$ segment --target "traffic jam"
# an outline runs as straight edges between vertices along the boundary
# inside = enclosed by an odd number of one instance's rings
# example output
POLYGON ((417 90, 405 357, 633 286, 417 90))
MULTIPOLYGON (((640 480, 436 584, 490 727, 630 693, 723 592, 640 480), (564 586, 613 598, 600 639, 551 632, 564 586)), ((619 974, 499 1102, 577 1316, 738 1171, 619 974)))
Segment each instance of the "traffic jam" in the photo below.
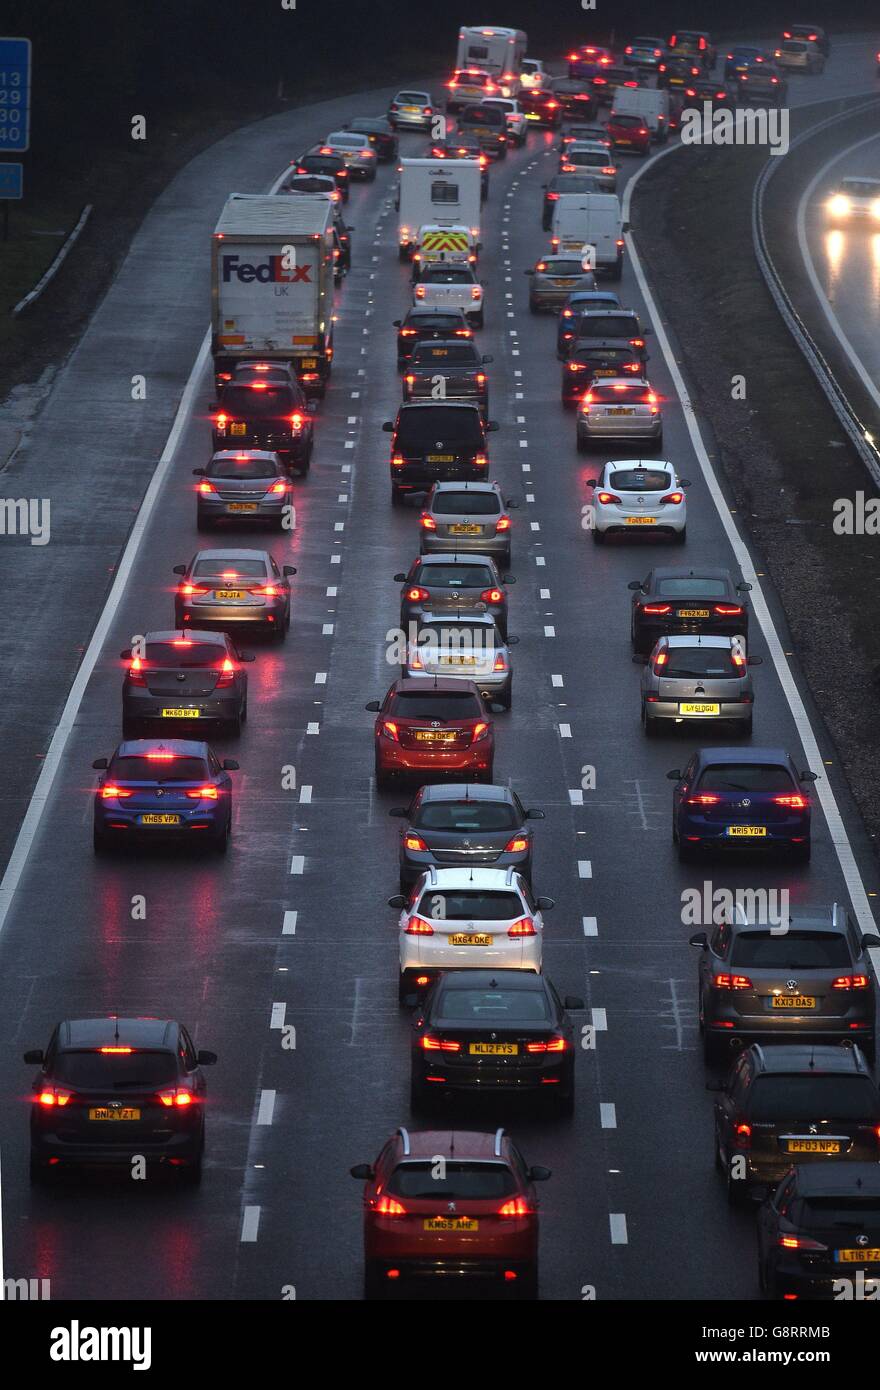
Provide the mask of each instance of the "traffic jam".
MULTIPOLYGON (((323 1231, 315 1274, 301 1257, 296 1297, 565 1299, 665 1297, 645 1247, 670 1241, 657 1209, 676 1197, 679 1235, 691 1202, 707 1215, 680 1247, 698 1282, 673 1297, 829 1300, 840 1278, 880 1279, 880 1094, 876 1073, 876 933, 852 903, 828 761, 788 670, 775 614, 719 484, 638 247, 641 173, 678 145, 693 114, 784 104, 832 61, 827 35, 805 23, 766 43, 724 47, 707 31, 684 29, 534 58, 520 29, 463 26, 445 76, 398 87, 382 111, 358 109, 291 158, 266 192, 219 191, 209 247, 211 333, 185 435, 155 513, 169 527, 129 579, 124 635, 109 629, 102 677, 119 724, 89 720, 90 759, 73 778, 89 801, 94 901, 125 915, 142 892, 152 915, 94 943, 119 1003, 103 1009, 80 983, 46 1035, 22 1039, 32 1200, 63 1220, 62 1246, 77 1239, 80 1184, 88 1240, 129 1211, 117 1201, 137 1157, 171 1228, 182 1221, 181 1270, 215 1201, 245 1262, 276 1220, 286 1232, 323 1231), (197 964, 166 989, 146 939, 158 934, 173 961, 177 931, 195 934, 197 964), (248 1002, 270 979, 270 1041, 223 1049, 220 1036, 265 1027, 248 1002), (708 885, 729 889, 727 905, 688 918, 681 904, 708 885), (249 1047, 264 1049, 253 1121, 249 1047), (292 1157, 286 1196, 279 1184, 285 1133, 292 1157)), ((850 179, 830 207, 842 218, 877 192, 850 179)))

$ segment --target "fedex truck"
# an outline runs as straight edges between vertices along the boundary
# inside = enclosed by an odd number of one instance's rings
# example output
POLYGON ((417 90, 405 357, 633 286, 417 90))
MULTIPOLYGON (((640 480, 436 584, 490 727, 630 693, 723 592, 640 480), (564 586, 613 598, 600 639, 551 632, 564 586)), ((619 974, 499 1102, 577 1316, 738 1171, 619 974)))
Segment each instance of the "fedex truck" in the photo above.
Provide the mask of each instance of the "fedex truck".
POLYGON ((212 350, 217 388, 230 379, 235 363, 254 359, 281 361, 292 366, 308 395, 323 396, 333 356, 332 307, 336 253, 332 203, 324 197, 232 194, 227 200, 212 237, 212 350))
POLYGON ((420 228, 427 226, 438 229, 466 226, 477 248, 480 238, 481 187, 482 170, 476 159, 445 159, 415 158, 401 160, 398 208, 399 224, 398 239, 400 259, 406 260, 418 247, 420 228))
POLYGON ((515 96, 519 92, 522 61, 526 54, 528 45, 527 35, 522 31, 506 27, 486 25, 472 27, 462 26, 459 31, 456 64, 456 69, 478 68, 498 78, 502 96, 515 96))

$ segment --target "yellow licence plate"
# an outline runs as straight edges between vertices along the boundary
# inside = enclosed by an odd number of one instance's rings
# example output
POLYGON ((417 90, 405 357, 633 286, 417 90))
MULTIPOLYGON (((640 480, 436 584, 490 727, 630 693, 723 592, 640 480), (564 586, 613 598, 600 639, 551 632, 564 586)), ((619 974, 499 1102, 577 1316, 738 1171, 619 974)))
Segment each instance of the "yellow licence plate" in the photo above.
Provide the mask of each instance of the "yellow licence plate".
POLYGON ((656 523, 656 518, 652 516, 633 516, 626 518, 626 525, 652 525, 656 523))
POLYGON ((469 1054, 478 1056, 485 1055, 516 1056, 519 1051, 518 1043, 499 1043, 471 1042, 469 1046, 469 1054))
POLYGON ((802 996, 798 995, 788 996, 777 995, 773 996, 772 1007, 775 1009, 803 1010, 816 1008, 816 998, 811 996, 802 996))
POLYGON ((577 283, 576 278, 556 278, 551 282, 554 286, 561 287, 569 287, 577 283))
POLYGON ((710 614, 708 609, 699 608, 701 609, 679 609, 677 612, 677 617, 686 619, 693 618, 708 618, 710 614))
POLYGON ((610 416, 633 416, 635 413, 634 409, 621 407, 611 407, 606 410, 606 414, 610 416))
POLYGON ((89 1109, 89 1120, 100 1121, 136 1121, 141 1119, 141 1109, 134 1107, 125 1107, 117 1110, 104 1107, 98 1107, 89 1109))
POLYGON ((427 456, 427 462, 432 463, 447 463, 454 462, 456 456, 447 454, 441 455, 436 455, 432 454, 427 456))
POLYGON ((447 743, 455 741, 457 734, 453 731, 442 731, 438 732, 430 731, 418 731, 414 734, 417 742, 438 743, 447 743))
POLYGON ((422 109, 417 106, 403 106, 401 110, 408 113, 417 113, 422 109))
POLYGON ((245 598, 245 593, 241 590, 217 590, 214 594, 215 599, 222 600, 240 600, 245 598))
POLYGON ((458 945, 491 946, 493 940, 492 935, 467 933, 456 933, 449 936, 449 943, 452 945, 458 945))
POLYGON ((175 707, 167 707, 162 709, 161 714, 163 718, 196 718, 200 717, 200 713, 199 709, 175 707))
POLYGON ((759 825, 731 825, 726 827, 726 834, 730 837, 765 837, 767 833, 766 827, 759 825))
POLYGON ((476 1232, 479 1228, 478 1220, 466 1217, 437 1217, 424 1219, 423 1226, 425 1231, 442 1232, 476 1232))
POLYGON ((174 814, 159 814, 149 813, 141 815, 140 820, 140 825, 159 826, 172 826, 181 824, 181 816, 174 814))
POLYGON ((618 138, 616 142, 617 144, 622 146, 626 145, 627 146, 633 143, 628 139, 618 138))
POLYGON ((790 1139, 786 1141, 786 1150, 790 1153, 804 1153, 837 1154, 841 1152, 841 1143, 837 1140, 814 1138, 804 1138, 802 1139, 790 1139))
POLYGON ((714 703, 685 702, 679 704, 679 713, 683 715, 708 716, 718 716, 720 713, 720 704, 714 703))
POLYGON ((482 529, 481 525, 475 524, 454 524, 450 526, 450 534, 480 534, 482 529))
POLYGON ((862 1250, 854 1249, 841 1249, 834 1251, 837 1262, 846 1263, 880 1262, 880 1248, 867 1248, 862 1250))
POLYGON ((599 368, 595 370, 594 375, 598 377, 612 377, 616 375, 616 368, 599 368))
POLYGON ((304 358, 301 362, 302 369, 311 370, 317 368, 317 359, 313 358, 304 358))
POLYGON ((229 503, 227 506, 228 511, 237 513, 248 512, 255 512, 257 509, 257 503, 229 503))
POLYGON ((238 435, 244 435, 246 432, 246 423, 232 423, 230 430, 231 434, 238 435))
POLYGON ((471 656, 453 655, 441 658, 441 663, 445 666, 473 666, 477 664, 477 656, 471 656))

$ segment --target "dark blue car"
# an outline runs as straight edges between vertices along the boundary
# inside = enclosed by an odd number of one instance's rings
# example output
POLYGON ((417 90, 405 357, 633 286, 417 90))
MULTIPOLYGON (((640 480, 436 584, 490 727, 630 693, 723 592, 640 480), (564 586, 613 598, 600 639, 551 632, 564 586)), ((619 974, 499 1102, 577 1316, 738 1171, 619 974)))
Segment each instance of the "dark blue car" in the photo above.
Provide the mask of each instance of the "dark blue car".
POLYGON ((682 861, 703 850, 784 850, 800 861, 810 860, 811 799, 806 784, 816 780, 817 774, 810 771, 798 771, 789 754, 782 749, 720 747, 696 751, 682 773, 678 768, 666 774, 674 782, 672 835, 682 861))
POLYGON ((93 839, 96 853, 125 842, 178 841, 207 844, 224 854, 229 845, 232 814, 232 784, 228 772, 240 766, 234 759, 219 761, 205 742, 173 739, 163 741, 143 739, 122 742, 110 759, 96 758, 92 767, 102 772, 95 794, 93 839))
POLYGON ((582 290, 568 295, 560 311, 557 328, 557 357, 562 360, 567 356, 570 345, 577 336, 577 322, 580 315, 590 310, 612 310, 621 308, 619 296, 615 293, 607 290, 586 291, 582 290))

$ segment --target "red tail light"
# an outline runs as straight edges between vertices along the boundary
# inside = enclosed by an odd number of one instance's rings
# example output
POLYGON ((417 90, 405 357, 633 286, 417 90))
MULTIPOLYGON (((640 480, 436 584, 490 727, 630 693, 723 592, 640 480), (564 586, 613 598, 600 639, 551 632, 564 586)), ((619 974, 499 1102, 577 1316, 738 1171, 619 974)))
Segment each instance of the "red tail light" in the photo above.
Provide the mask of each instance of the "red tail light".
POLYGON ((631 346, 639 348, 643 348, 645 344, 645 339, 638 337, 629 340, 631 346))
POLYGON ((523 837, 514 837, 506 844, 504 852, 509 853, 517 853, 527 851, 529 842, 527 838, 523 837))
POLYGON ((487 378, 485 373, 477 373, 475 378, 476 384, 481 385, 485 385, 487 378))
POLYGON ((505 515, 500 517, 496 523, 496 534, 510 530, 511 524, 511 519, 505 515))
POLYGON ((413 913, 409 918, 406 926, 404 930, 405 934, 421 936, 433 936, 434 930, 430 922, 413 913))
POLYGON ((782 1248, 788 1249, 805 1250, 819 1252, 828 1250, 827 1246, 810 1238, 787 1235, 780 1235, 777 1240, 777 1245, 782 1248))
POLYGON ((437 528, 437 524, 433 517, 427 514, 423 514, 420 518, 420 523, 423 529, 430 531, 436 531, 437 528))
POLYGON ((832 984, 832 988, 842 990, 869 988, 869 978, 865 975, 848 975, 837 977, 832 984))
POLYGON ((212 482, 205 480, 201 480, 197 486, 197 490, 200 494, 205 495, 216 494, 217 490, 212 482))
POLYGON ((721 797, 715 794, 701 793, 686 797, 687 804, 696 805, 714 805, 720 803, 721 797))
POLYGON ((419 586, 414 586, 407 590, 405 594, 405 599, 410 602, 423 602, 429 599, 431 593, 426 589, 419 586))
POLYGON ((562 1053, 568 1048, 565 1038, 559 1037, 548 1040, 529 1043, 526 1044, 526 1052, 531 1054, 544 1053, 562 1053))
POLYGON ((422 284, 416 287, 415 292, 415 297, 421 299, 425 298, 425 288, 422 284))
POLYGON ((404 845, 407 850, 417 852, 427 852, 428 847, 422 838, 418 836, 409 834, 404 838, 404 845))
POLYGON ((221 433, 225 432, 228 421, 228 417, 225 413, 221 412, 214 418, 214 427, 217 432, 221 433))
POLYGON ((480 299, 482 292, 481 287, 476 285, 471 287, 471 298, 475 301, 480 299))
POLYGON ((668 503, 677 505, 683 502, 684 498, 684 494, 681 492, 673 492, 666 495, 660 499, 661 504, 668 503))
POLYGON ((672 604, 648 604, 643 607, 642 611, 647 614, 660 615, 665 615, 671 612, 672 604))
POLYGON ((290 420, 291 425, 294 431, 301 429, 304 423, 304 417, 300 412, 296 412, 291 415, 290 420))
POLYGON ((285 480, 280 479, 269 488, 269 495, 279 495, 284 494, 290 490, 290 486, 285 480))
POLYGON ((809 803, 808 799, 802 794, 796 793, 777 796, 773 798, 775 804, 777 804, 794 809, 805 809, 809 803))
POLYGON ((248 589, 250 593, 255 595, 271 597, 279 597, 282 591, 278 585, 272 584, 268 584, 248 589))
POLYGON ((415 383, 415 378, 414 374, 406 374, 404 379, 407 385, 411 386, 415 383))
POLYGON ((394 454, 391 458, 391 467, 400 468, 405 465, 405 460, 404 456, 394 454))
POLYGON ((752 1127, 746 1123, 740 1123, 735 1126, 734 1134, 736 1146, 740 1149, 750 1149, 751 1143, 752 1127))
POLYGON ((210 800, 214 801, 218 800, 219 794, 218 788, 213 785, 206 785, 196 789, 188 789, 186 794, 188 798, 195 800, 210 800))
MULTIPOLYGON (((600 172, 606 175, 614 175, 617 171, 615 166, 605 166, 601 168, 600 172)), ((623 244, 621 242, 617 244, 623 244)))
POLYGON ((537 935, 533 920, 530 916, 525 916, 512 923, 507 932, 508 937, 513 938, 531 937, 537 935))
POLYGON ((743 612, 742 605, 729 605, 715 604, 714 609, 715 613, 721 616, 741 616, 743 612))
POLYGON ((101 789, 101 799, 123 799, 133 796, 132 790, 121 788, 113 784, 105 784, 101 789))
POLYGON ((182 596, 204 595, 210 592, 209 588, 205 586, 188 583, 181 583, 178 587, 178 593, 182 596))
POLYGON ((460 1042, 423 1035, 419 1042, 423 1049, 433 1051, 439 1050, 454 1053, 460 1052, 461 1048, 460 1042))
POLYGON ((38 1099, 39 1104, 45 1107, 54 1106, 63 1106, 67 1104, 71 1097, 72 1093, 56 1087, 51 1087, 45 1089, 40 1092, 38 1099))
POLYGON ((668 653, 664 651, 659 653, 655 659, 654 666, 655 673, 668 663, 668 653))
POLYGON ((103 1054, 117 1054, 129 1055, 133 1053, 134 1049, 129 1046, 102 1046, 98 1051, 103 1054))
POLYGON ((474 726, 472 732, 472 743, 483 740, 488 736, 490 726, 487 722, 479 721, 474 726))
POLYGON ((399 742, 398 726, 395 722, 385 720, 382 725, 382 731, 384 735, 394 741, 399 742))
POLYGON ((533 1210, 524 1197, 517 1197, 509 1200, 502 1205, 498 1211, 498 1215, 504 1217, 518 1217, 533 1214, 533 1210))
POLYGON ((409 328, 401 328, 399 335, 401 337, 408 337, 415 336, 417 331, 413 329, 409 328))
POLYGON ((491 604, 498 604, 504 602, 504 594, 500 589, 492 588, 481 592, 480 598, 485 602, 491 604))
POLYGON ((140 657, 134 656, 130 662, 127 673, 130 684, 142 687, 146 684, 144 672, 144 663, 140 657))
POLYGON ((555 192, 549 192, 546 196, 548 201, 555 201, 559 199, 559 193, 555 192))
MULTIPOLYGON (((578 362, 568 361, 566 365, 567 370, 574 373, 582 372, 587 370, 587 364, 578 362)), ((593 398, 591 394, 588 393, 584 396, 584 400, 592 403, 593 398)))
POLYGON ((227 657, 223 661, 220 668, 220 674, 215 688, 221 688, 231 686, 233 682, 236 670, 235 665, 231 659, 227 657))
POLYGON ((617 496, 609 492, 602 491, 597 494, 597 500, 603 504, 610 504, 614 503, 619 504, 622 500, 617 496))
POLYGON ((742 975, 723 972, 715 975, 713 982, 714 987, 721 989, 753 989, 752 982, 749 977, 742 975))
POLYGON ((507 670, 507 663, 503 653, 498 653, 496 656, 493 667, 493 672, 502 672, 507 670))
POLYGON ((374 1200, 372 1205, 375 1212, 380 1215, 396 1217, 406 1214, 406 1208, 398 1201, 394 1198, 387 1195, 384 1195, 374 1200))
POLYGON ((163 1105, 169 1108, 173 1107, 178 1108, 185 1108, 195 1103, 195 1097, 192 1092, 178 1088, 163 1092, 158 1093, 158 1098, 163 1105))

